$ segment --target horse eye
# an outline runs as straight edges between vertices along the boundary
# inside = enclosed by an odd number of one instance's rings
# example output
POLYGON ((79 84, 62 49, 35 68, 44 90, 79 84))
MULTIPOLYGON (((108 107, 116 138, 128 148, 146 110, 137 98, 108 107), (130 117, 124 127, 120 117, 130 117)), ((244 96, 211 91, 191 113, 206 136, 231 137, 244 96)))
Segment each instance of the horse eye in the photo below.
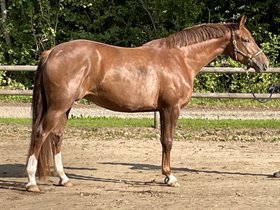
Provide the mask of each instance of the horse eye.
POLYGON ((246 38, 242 38, 242 41, 246 43, 250 42, 250 40, 246 38))

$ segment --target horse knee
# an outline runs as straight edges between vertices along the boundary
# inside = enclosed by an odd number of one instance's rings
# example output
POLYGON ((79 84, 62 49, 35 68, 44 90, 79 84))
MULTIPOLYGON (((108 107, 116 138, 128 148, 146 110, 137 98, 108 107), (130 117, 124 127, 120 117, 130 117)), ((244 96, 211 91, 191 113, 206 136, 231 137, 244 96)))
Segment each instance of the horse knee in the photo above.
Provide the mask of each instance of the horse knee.
POLYGON ((39 152, 42 146, 46 139, 46 135, 42 133, 42 131, 41 130, 36 133, 35 132, 34 138, 35 138, 32 142, 30 148, 30 155, 34 153, 36 154, 36 158, 38 158, 39 152))
POLYGON ((64 132, 63 134, 63 129, 55 129, 50 133, 50 137, 52 146, 52 151, 54 155, 58 154, 61 150, 63 136, 64 132))
POLYGON ((172 149, 173 141, 172 139, 166 139, 160 143, 162 143, 163 150, 164 148, 165 152, 166 150, 169 151, 172 149))
POLYGON ((58 130, 55 130, 50 133, 51 138, 54 143, 59 144, 60 143, 63 136, 63 132, 58 130))

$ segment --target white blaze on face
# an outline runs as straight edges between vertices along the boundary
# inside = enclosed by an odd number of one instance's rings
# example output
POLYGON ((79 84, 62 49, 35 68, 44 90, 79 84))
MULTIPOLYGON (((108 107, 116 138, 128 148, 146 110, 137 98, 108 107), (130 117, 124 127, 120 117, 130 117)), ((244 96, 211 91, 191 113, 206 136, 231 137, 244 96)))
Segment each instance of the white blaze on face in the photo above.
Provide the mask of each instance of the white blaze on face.
POLYGON ((57 153, 59 154, 56 154, 54 158, 55 160, 55 167, 56 171, 58 174, 61 180, 61 183, 64 184, 68 182, 69 180, 69 179, 65 174, 63 168, 61 153, 57 153))
POLYGON ((28 178, 28 182, 27 186, 36 185, 36 179, 35 177, 37 166, 38 161, 37 160, 34 154, 33 155, 29 157, 28 161, 27 170, 28 178))

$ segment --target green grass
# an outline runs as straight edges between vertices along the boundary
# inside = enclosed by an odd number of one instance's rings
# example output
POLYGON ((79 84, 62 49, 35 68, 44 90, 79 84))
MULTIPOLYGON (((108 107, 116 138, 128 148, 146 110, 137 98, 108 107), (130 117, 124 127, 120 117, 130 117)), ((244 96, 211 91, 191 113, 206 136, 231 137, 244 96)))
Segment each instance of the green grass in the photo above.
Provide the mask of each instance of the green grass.
POLYGON ((68 126, 79 127, 149 127, 153 126, 153 119, 151 118, 127 118, 107 117, 98 117, 92 118, 88 117, 86 118, 71 118, 67 123, 68 126))
POLYGON ((262 108, 266 109, 273 108, 280 108, 280 101, 276 99, 271 100, 266 103, 260 103, 253 99, 210 99, 204 98, 196 99, 198 98, 193 98, 188 106, 189 107, 197 107, 201 106, 211 108, 249 108, 247 109, 254 108, 262 108))
MULTIPOLYGON (((205 129, 222 128, 234 128, 238 129, 245 128, 271 128, 275 129, 280 128, 280 120, 234 120, 232 119, 228 120, 222 119, 218 120, 200 119, 179 119, 177 126, 181 128, 205 129)), ((145 118, 127 118, 107 117, 109 118, 101 117, 96 118, 72 118, 67 122, 67 126, 74 127, 79 127, 83 128, 90 127, 124 127, 153 127, 153 119, 145 118)), ((31 119, 26 119, 4 118, 0 118, 0 123, 5 124, 18 124, 31 126, 31 119)))
POLYGON ((245 120, 225 119, 216 120, 202 119, 179 119, 177 126, 184 128, 202 129, 223 128, 239 129, 244 128, 280 128, 280 120, 245 120))
POLYGON ((31 125, 31 119, 29 118, 0 118, 0 123, 3 124, 14 124, 27 125, 31 125))
POLYGON ((4 95, 0 95, 0 102, 5 103, 31 103, 32 99, 32 96, 20 96, 4 95))

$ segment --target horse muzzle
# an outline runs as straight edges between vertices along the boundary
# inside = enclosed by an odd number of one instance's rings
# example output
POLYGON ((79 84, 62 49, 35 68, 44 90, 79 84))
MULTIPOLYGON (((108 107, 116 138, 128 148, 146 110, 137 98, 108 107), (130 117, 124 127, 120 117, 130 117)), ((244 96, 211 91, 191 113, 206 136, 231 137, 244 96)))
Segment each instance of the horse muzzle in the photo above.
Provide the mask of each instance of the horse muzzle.
POLYGON ((267 70, 269 66, 269 65, 268 61, 264 61, 266 62, 257 59, 255 58, 254 58, 250 60, 249 61, 248 67, 250 67, 254 68, 256 72, 263 72, 267 70))
POLYGON ((258 62, 251 62, 249 65, 249 67, 253 67, 251 68, 255 69, 255 71, 259 73, 259 72, 263 72, 267 70, 268 69, 268 65, 266 63, 258 62))

